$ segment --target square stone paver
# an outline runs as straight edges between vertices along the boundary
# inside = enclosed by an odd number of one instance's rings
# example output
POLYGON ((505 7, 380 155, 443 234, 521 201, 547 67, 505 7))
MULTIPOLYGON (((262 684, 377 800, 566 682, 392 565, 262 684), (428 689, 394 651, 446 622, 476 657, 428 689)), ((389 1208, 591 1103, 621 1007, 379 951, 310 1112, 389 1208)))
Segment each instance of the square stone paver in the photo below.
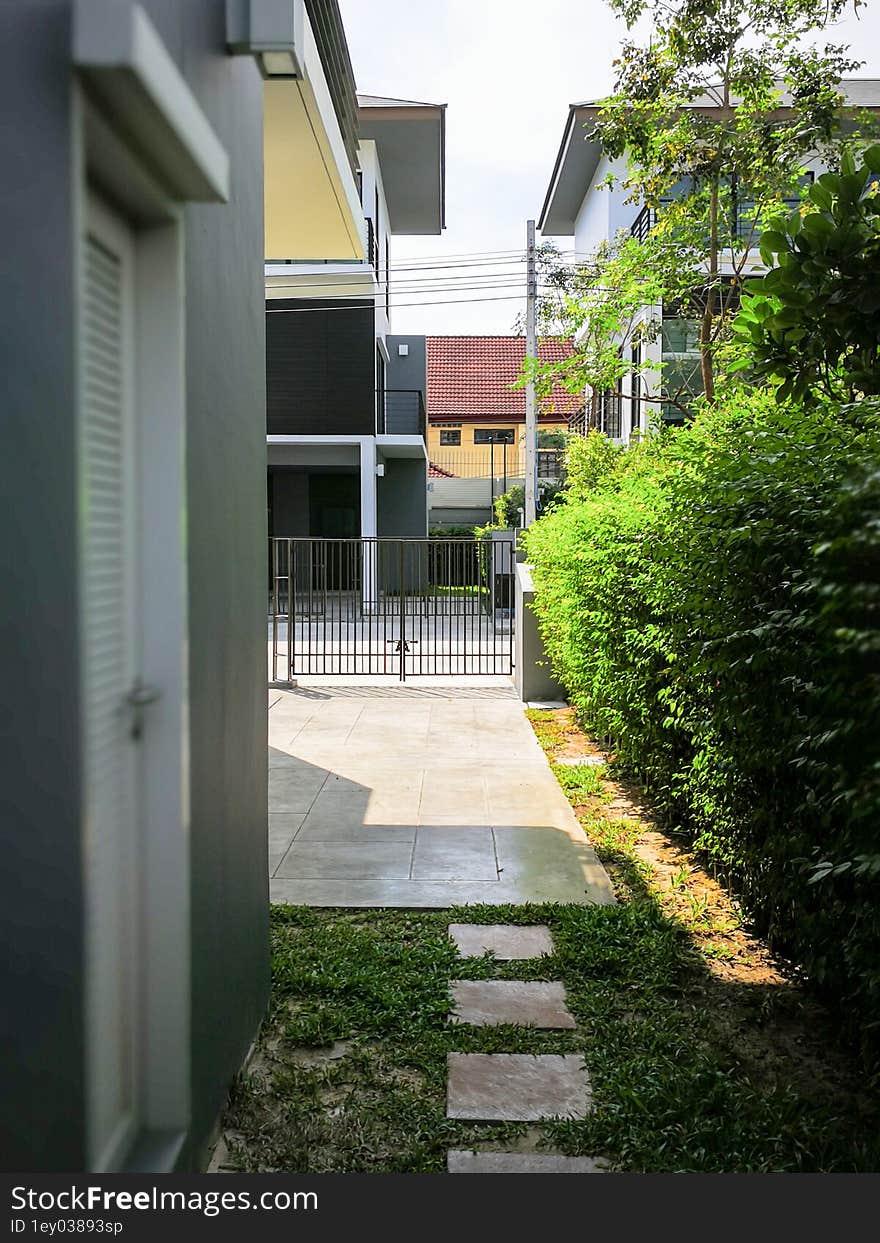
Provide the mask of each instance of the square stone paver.
POLYGON ((448 1080, 447 1091, 447 1117, 455 1119, 474 1121, 537 1121, 550 1118, 582 1119, 588 1115, 591 1102, 591 1092, 587 1070, 582 1055, 465 1054, 451 1053, 447 1055, 448 1080))
POLYGON ((523 926, 500 925, 450 924, 447 932, 455 944, 461 957, 481 956, 490 951, 499 961, 524 960, 538 958, 553 952, 554 946, 549 928, 544 925, 523 926))
POLYGON ((498 881, 498 872, 493 832, 490 827, 480 825, 462 826, 431 825, 419 827, 416 834, 412 873, 413 880, 445 880, 498 881))
POLYGON ((383 841, 365 842, 301 840, 297 838, 287 851, 275 874, 280 879, 308 880, 360 880, 366 878, 405 879, 409 877, 412 846, 407 842, 383 841))
POLYGON ((572 1029, 576 1027, 575 1020, 567 1008, 564 986, 558 982, 529 982, 497 980, 453 981, 450 986, 454 1010, 451 1018, 451 1022, 481 1026, 495 1026, 503 1024, 518 1024, 544 1029, 572 1029))
POLYGON ((307 813, 310 809, 328 776, 327 770, 297 761, 295 766, 270 767, 268 774, 268 801, 270 813, 307 813))
POLYGON ((450 1174, 491 1173, 560 1173, 577 1174, 600 1173, 605 1169, 602 1162, 590 1157, 572 1157, 555 1153, 457 1151, 447 1153, 447 1169, 450 1174))

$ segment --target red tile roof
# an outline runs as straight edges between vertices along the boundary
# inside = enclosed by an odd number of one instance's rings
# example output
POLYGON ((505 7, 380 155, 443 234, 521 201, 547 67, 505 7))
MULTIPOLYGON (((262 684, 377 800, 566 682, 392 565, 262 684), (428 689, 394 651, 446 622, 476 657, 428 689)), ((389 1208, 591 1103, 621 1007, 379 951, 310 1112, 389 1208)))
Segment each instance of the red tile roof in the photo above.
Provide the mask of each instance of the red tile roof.
POLYGON ((439 466, 433 462, 429 462, 428 473, 429 478, 455 478, 454 474, 450 471, 439 466))
MULTIPOLYGON (((480 422, 507 421, 525 421, 525 390, 510 387, 519 374, 525 355, 525 337, 516 336, 428 336, 427 341, 427 409, 429 422, 459 421, 480 422)), ((552 395, 540 399, 539 416, 542 420, 564 422, 583 407, 583 398, 557 387, 552 395)), ((541 361, 561 361, 572 353, 571 341, 560 338, 546 338, 539 343, 538 354, 541 361)))

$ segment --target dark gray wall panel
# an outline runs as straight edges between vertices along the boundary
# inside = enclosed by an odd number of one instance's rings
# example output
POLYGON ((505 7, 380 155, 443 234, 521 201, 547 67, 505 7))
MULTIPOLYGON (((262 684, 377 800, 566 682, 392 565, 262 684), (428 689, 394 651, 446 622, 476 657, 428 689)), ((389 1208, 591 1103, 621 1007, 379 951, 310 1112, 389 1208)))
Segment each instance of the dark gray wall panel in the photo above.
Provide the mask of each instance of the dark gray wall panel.
POLYGON ((387 389, 392 390, 420 390, 427 405, 427 383, 426 340, 425 336, 407 335, 388 335, 387 342, 389 361, 387 368, 387 389), (404 357, 399 356, 398 347, 401 343, 408 346, 408 354, 404 357))
POLYGON ((374 305, 366 301, 338 302, 272 299, 267 305, 266 323, 267 359, 267 428, 269 434, 369 435, 375 432, 375 364, 374 305))
POLYGON ((231 206, 192 205, 186 212, 188 459, 193 904, 192 1049, 194 1112, 189 1159, 196 1160, 260 1020, 268 997, 268 940, 266 650, 265 351, 263 269, 262 82, 252 59, 225 57, 224 0, 190 0, 185 6, 184 70, 206 114, 231 158, 231 206))
POLYGON ((377 481, 377 519, 379 536, 425 537, 427 533, 427 487, 426 464, 425 459, 387 458, 385 462, 385 475, 377 481))
POLYGON ((272 469, 273 535, 277 538, 309 536, 309 474, 303 470, 272 469))
MULTIPOLYGON (((6 519, 0 537, 0 655, 3 691, 0 731, 0 820, 3 852, 0 903, 4 942, 0 1043, 5 1051, 0 1111, 0 1162, 5 1168, 76 1170, 84 1168, 82 869, 77 604, 74 321, 75 317, 71 44, 68 0, 0 3, 0 135, 5 193, 0 193, 0 234, 5 242, 0 338, 3 444, 0 485, 6 519)), ((193 1123, 183 1161, 195 1164, 264 1010, 268 994, 266 818, 266 645, 265 354, 263 280, 262 83, 253 61, 225 53, 225 0, 141 0, 232 159, 232 202, 188 208, 186 226, 191 745, 192 765, 193 1123)))
POLYGON ((69 14, 63 0, 0 5, 0 139, 4 185, 0 195, 0 236, 4 251, 0 305, 1 432, 0 483, 4 517, 0 530, 0 665, 3 695, 0 716, 0 910, 3 950, 0 977, 0 1045, 3 1049, 0 1094, 0 1166, 7 1170, 80 1169, 83 1163, 82 898, 81 886, 78 661, 76 574, 75 370, 72 331, 74 302, 69 14))

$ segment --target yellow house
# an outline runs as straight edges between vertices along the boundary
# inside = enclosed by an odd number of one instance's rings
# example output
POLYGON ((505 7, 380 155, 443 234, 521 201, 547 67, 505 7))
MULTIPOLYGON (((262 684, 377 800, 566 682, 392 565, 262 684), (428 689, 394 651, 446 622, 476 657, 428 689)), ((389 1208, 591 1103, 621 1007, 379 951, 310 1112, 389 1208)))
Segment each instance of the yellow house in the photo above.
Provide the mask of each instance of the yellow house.
MULTIPOLYGON (((440 336, 427 338, 427 378, 428 454, 437 478, 498 479, 502 486, 522 481, 525 471, 525 390, 514 387, 525 357, 525 338, 520 336, 440 336)), ((582 399, 559 388, 539 406, 539 448, 543 433, 566 433, 569 419, 582 409, 582 399)), ((570 342, 550 337, 538 345, 541 361, 560 361, 571 354, 570 342)))

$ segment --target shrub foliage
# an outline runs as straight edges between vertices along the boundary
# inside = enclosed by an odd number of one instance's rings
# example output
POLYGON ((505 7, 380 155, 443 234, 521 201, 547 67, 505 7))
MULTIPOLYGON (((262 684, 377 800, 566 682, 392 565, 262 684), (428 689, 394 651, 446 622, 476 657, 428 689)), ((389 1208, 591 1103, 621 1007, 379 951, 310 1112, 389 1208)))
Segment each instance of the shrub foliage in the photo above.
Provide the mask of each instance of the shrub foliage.
POLYGON ((643 780, 673 823, 684 827, 740 892, 745 906, 774 943, 794 957, 815 982, 858 1014, 867 1040, 880 1022, 880 582, 880 412, 865 404, 850 410, 778 404, 770 391, 720 401, 684 430, 659 434, 625 453, 610 452, 593 432, 570 470, 569 497, 525 534, 537 586, 536 611, 555 670, 590 728, 613 739, 620 763, 643 780))

